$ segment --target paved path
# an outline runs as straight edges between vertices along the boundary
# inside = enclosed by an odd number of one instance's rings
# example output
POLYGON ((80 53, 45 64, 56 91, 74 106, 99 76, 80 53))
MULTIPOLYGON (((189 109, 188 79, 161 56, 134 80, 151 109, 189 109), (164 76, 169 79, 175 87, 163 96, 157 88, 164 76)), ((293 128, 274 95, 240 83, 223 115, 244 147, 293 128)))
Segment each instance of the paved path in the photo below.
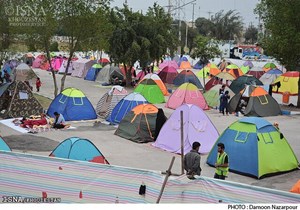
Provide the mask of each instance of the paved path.
MULTIPOLYGON (((100 129, 99 131, 91 129, 84 131, 83 129, 73 130, 54 131, 35 134, 22 134, 25 135, 34 135, 51 139, 60 142, 69 137, 76 136, 89 139, 95 144, 106 157, 111 164, 130 167, 164 171, 168 168, 172 156, 176 157, 172 172, 175 173, 180 173, 181 169, 180 160, 180 156, 152 147, 151 144, 138 144, 114 135, 114 130, 106 130, 100 129)), ((298 180, 300 176, 300 170, 285 174, 259 180, 232 173, 229 174, 228 180, 238 182, 281 190, 288 191, 298 180)), ((278 121, 280 128, 299 159, 300 159, 300 144, 299 129, 300 115, 292 115, 288 116, 287 115, 272 117, 265 117, 270 122, 278 121)), ((65 87, 75 87, 81 89, 95 106, 100 98, 110 87, 101 87, 98 83, 68 76, 65 87)), ((227 116, 222 116, 215 110, 210 110, 206 112, 220 133, 221 133, 232 123, 239 118, 233 115, 227 116)), ((53 98, 53 86, 52 77, 49 72, 41 70, 36 70, 42 82, 40 94, 48 97, 53 98)), ((203 155, 201 163, 203 171, 201 175, 212 177, 215 169, 205 164, 207 155, 203 155)), ((0 130, 3 137, 13 135, 23 135, 1 124, 0 125, 0 130)), ((93 126, 93 122, 73 122, 72 126, 78 127, 83 126, 93 126)), ((31 151, 21 151, 42 155, 49 155, 51 152, 31 151)), ((169 116, 174 111, 164 107, 166 115, 169 116)), ((57 75, 58 82, 60 83, 61 75, 57 75)), ((157 105, 161 108, 165 105, 157 105)))

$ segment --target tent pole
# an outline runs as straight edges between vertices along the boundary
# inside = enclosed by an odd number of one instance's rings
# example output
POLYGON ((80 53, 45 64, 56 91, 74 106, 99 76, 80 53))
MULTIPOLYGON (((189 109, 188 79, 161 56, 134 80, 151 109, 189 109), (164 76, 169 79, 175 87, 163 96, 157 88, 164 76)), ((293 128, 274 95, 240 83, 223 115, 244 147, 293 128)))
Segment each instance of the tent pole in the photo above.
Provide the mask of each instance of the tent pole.
POLYGON ((156 202, 157 203, 159 203, 161 198, 166 184, 169 176, 172 174, 171 171, 175 158, 175 156, 173 156, 171 162, 167 171, 166 172, 166 176, 163 183, 162 188, 161 188, 159 196, 156 202))
POLYGON ((184 174, 184 135, 183 131, 184 133, 183 126, 183 111, 180 111, 180 115, 181 129, 181 174, 184 174))

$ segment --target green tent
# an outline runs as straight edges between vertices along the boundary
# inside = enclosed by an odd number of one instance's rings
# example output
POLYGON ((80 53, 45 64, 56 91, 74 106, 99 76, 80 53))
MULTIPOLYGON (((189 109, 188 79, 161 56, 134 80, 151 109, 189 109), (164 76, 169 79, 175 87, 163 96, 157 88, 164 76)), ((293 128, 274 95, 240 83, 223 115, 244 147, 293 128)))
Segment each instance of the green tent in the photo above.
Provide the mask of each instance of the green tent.
POLYGON ((229 170, 233 172, 258 178, 258 179, 269 176, 275 175, 297 169, 299 163, 293 151, 284 135, 269 122, 263 118, 255 117, 247 117, 238 120, 229 126, 220 136, 207 157, 207 162, 209 165, 214 167, 217 157, 217 144, 222 142, 225 146, 225 150, 229 158, 229 170))
POLYGON ((156 104, 160 103, 164 103, 165 101, 164 95, 159 87, 155 82, 153 79, 143 79, 134 90, 134 92, 139 93, 145 97, 149 103, 156 104))
MULTIPOLYGON (((215 108, 220 106, 220 99, 219 90, 222 86, 223 85, 219 84, 217 85, 216 85, 204 93, 203 95, 209 107, 215 108)), ((233 91, 228 87, 226 85, 225 90, 225 91, 228 90, 229 92, 230 98, 231 98, 235 95, 233 91)))

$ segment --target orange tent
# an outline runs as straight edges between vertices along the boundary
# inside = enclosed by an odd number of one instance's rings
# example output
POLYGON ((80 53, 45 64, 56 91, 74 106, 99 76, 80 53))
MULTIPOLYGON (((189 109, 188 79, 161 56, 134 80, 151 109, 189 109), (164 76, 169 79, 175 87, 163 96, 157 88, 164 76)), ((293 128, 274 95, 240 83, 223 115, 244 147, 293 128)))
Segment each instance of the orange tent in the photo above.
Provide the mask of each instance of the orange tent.
POLYGON ((190 62, 186 61, 182 61, 179 68, 182 69, 192 69, 190 62))
POLYGON ((227 72, 230 73, 230 74, 235 76, 235 78, 239 78, 238 77, 243 75, 244 74, 237 65, 233 64, 229 65, 223 70, 223 72, 227 72))
POLYGON ((296 193, 300 194, 300 180, 298 180, 298 182, 289 190, 291 191, 289 192, 296 193))

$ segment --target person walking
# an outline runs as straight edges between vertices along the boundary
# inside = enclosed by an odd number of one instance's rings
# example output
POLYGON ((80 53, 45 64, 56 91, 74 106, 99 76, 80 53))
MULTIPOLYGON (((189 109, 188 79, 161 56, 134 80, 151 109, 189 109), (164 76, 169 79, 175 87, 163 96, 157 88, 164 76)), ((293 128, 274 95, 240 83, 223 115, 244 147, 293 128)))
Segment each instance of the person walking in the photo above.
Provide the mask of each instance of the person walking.
POLYGON ((229 169, 229 159, 227 153, 223 150, 225 150, 225 145, 223 143, 219 143, 217 144, 218 148, 217 161, 215 164, 216 169, 215 173, 214 178, 219 179, 225 180, 225 179, 227 176, 229 169))
POLYGON ((36 88, 37 92, 39 92, 41 85, 41 81, 39 77, 37 77, 36 82, 36 88))
POLYGON ((186 171, 187 177, 190 179, 195 179, 194 175, 198 175, 200 176, 202 170, 200 166, 201 157, 198 151, 201 145, 199 142, 194 142, 192 145, 192 150, 185 155, 184 158, 184 168, 186 171))
POLYGON ((221 113, 221 107, 222 99, 221 101, 222 97, 222 96, 224 93, 226 85, 224 83, 219 90, 219 98, 220 102, 219 109, 219 113, 221 113))
POLYGON ((226 110, 226 114, 227 116, 229 112, 228 111, 228 101, 230 98, 229 92, 228 90, 221 96, 221 100, 220 103, 221 101, 220 108, 221 106, 221 111, 223 114, 224 115, 225 115, 225 111, 223 110, 226 110))

